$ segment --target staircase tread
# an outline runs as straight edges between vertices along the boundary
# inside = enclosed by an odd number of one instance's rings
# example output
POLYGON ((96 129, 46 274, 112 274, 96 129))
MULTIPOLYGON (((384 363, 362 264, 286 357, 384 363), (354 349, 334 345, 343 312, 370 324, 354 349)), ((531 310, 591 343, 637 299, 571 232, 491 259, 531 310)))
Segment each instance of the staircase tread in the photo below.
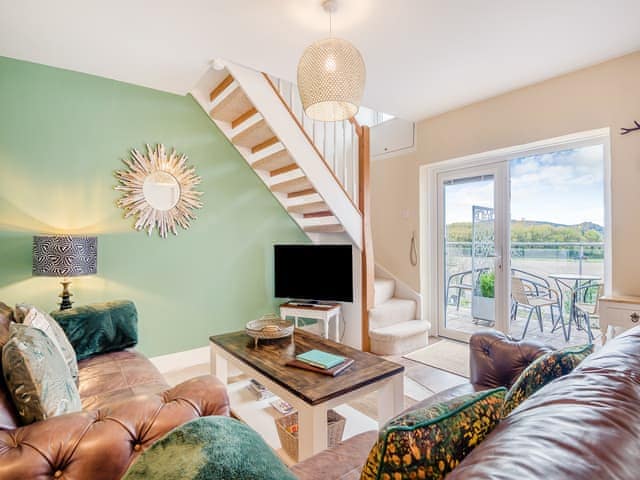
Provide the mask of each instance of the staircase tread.
POLYGON ((286 149, 282 149, 257 160, 251 164, 252 168, 256 170, 261 170, 269 172, 282 167, 286 165, 291 163, 293 160, 289 153, 286 149))
POLYGON ((323 201, 313 202, 305 203, 294 205, 287 207, 287 211, 291 213, 297 213, 301 214, 321 212, 328 210, 328 205, 323 201))
POLYGON ((344 232, 344 227, 339 224, 320 224, 318 225, 312 225, 304 227, 304 231, 314 233, 337 233, 344 232))
POLYGON ((251 107, 251 108, 236 118, 232 120, 231 125, 233 129, 237 128, 240 125, 258 113, 257 109, 255 107, 251 107))
POLYGON ((234 136, 231 140, 234 145, 240 146, 248 148, 253 148, 264 143, 274 137, 274 133, 263 118, 261 120, 253 124, 246 129, 234 136))
POLYGON ((210 114, 211 117, 217 120, 229 123, 241 116, 245 113, 253 108, 253 106, 251 102, 239 86, 237 87, 211 109, 210 114))
POLYGON ((396 338, 400 338, 414 335, 417 333, 427 333, 431 326, 429 322, 425 320, 413 319, 369 330, 369 334, 373 336, 389 338, 389 337, 396 338))
POLYGON ((414 300, 395 297, 392 297, 386 301, 376 306, 371 310, 375 310, 379 308, 395 308, 399 306, 407 306, 410 304, 415 305, 416 302, 414 300))
POLYGON ((280 175, 299 169, 299 166, 294 162, 291 163, 270 171, 270 176, 272 177, 280 175))
POLYGON ((292 179, 277 183, 272 184, 269 188, 274 192, 287 193, 291 193, 308 189, 312 188, 312 184, 306 176, 302 176, 292 179))
POLYGON ((211 90, 209 98, 212 103, 227 87, 233 83, 234 79, 232 75, 228 73, 222 81, 221 81, 211 90))
POLYGON ((332 211, 328 210, 323 210, 325 211, 312 212, 303 214, 304 218, 319 218, 330 217, 335 216, 332 211))

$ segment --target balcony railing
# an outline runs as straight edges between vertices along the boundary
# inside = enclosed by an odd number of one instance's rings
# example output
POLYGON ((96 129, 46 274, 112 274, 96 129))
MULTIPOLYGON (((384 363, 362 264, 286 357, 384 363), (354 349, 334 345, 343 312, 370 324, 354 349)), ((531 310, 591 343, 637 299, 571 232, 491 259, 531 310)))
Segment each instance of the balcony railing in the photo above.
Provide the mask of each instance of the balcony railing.
MULTIPOLYGON (((512 267, 527 269, 533 272, 545 275, 552 273, 569 273, 603 275, 604 271, 604 243, 600 242, 512 242, 510 251, 512 267)), ((453 242, 446 242, 447 251, 447 267, 449 271, 470 269, 472 249, 472 242, 453 242)))

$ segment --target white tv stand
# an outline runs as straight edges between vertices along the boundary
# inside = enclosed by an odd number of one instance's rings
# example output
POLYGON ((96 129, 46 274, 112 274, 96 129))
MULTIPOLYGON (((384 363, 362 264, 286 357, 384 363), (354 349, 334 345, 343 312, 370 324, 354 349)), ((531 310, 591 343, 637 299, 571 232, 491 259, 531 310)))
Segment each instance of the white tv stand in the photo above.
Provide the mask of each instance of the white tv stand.
POLYGON ((283 319, 287 317, 293 317, 295 327, 298 327, 299 318, 310 318, 322 322, 323 332, 323 337, 340 343, 340 322, 342 318, 341 309, 341 304, 337 303, 311 303, 292 301, 280 305, 280 315, 283 319), (330 336, 330 322, 334 318, 334 324, 333 335, 330 336))

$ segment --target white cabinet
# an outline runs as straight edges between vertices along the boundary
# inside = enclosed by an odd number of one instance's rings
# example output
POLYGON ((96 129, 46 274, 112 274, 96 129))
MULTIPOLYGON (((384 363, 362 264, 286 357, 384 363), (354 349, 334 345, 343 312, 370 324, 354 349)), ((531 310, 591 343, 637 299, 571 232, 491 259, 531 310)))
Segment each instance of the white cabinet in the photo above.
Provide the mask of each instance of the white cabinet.
POLYGON ((609 327, 619 327, 623 329, 631 328, 640 324, 640 297, 622 297, 606 296, 600 298, 600 326, 602 333, 602 339, 603 345, 606 341, 609 327))

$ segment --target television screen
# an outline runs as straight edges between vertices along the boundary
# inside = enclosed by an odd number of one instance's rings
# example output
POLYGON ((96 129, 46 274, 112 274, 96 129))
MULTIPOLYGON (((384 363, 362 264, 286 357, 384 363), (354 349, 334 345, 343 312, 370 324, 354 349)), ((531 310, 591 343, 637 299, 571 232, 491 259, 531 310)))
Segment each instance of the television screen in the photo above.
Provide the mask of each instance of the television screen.
POLYGON ((352 249, 351 245, 274 245, 275 296, 279 298, 289 298, 299 300, 337 301, 353 302, 353 280, 352 249))

